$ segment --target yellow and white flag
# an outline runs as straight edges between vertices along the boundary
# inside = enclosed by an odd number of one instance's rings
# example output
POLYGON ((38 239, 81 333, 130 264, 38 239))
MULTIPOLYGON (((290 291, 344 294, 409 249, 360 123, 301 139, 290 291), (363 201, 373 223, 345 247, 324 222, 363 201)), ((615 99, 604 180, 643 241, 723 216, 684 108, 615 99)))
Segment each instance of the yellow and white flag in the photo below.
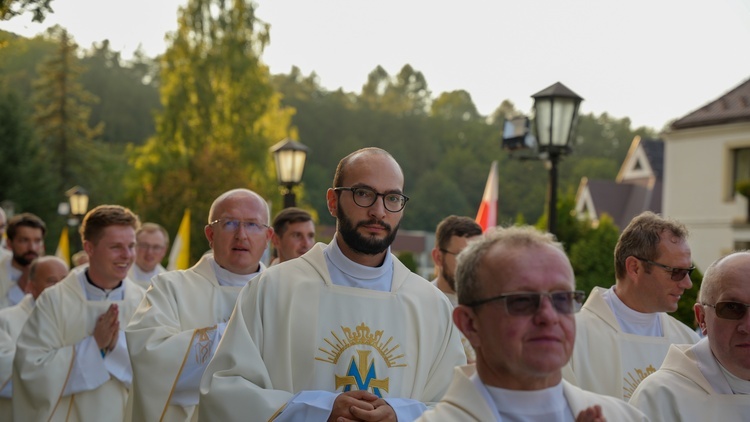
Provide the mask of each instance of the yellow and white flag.
POLYGON ((190 252, 190 210, 186 209, 171 249, 167 269, 170 270, 179 270, 189 268, 190 252))
POLYGON ((62 230, 55 254, 58 258, 62 259, 70 268, 70 249, 68 232, 68 228, 66 225, 62 230))

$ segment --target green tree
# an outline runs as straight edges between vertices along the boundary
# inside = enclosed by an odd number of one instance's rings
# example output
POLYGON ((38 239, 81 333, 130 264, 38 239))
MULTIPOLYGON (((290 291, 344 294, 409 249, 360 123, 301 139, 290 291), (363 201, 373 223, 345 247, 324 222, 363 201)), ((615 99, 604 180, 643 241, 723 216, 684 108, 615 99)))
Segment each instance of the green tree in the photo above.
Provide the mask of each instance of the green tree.
POLYGON ((615 283, 614 258, 614 251, 619 235, 619 231, 610 215, 603 214, 595 228, 590 228, 587 220, 585 233, 575 244, 571 245, 569 255, 576 276, 577 288, 583 290, 588 294, 595 286, 608 288, 615 283))
POLYGON ((470 94, 464 90, 457 90, 455 91, 442 93, 432 104, 431 113, 434 116, 454 120, 475 120, 481 118, 472 99, 470 94))
POLYGON ((28 11, 33 14, 33 21, 38 22, 43 22, 47 14, 54 13, 50 5, 51 0, 0 0, 0 20, 8 20, 16 16, 18 16, 28 11))
POLYGON ((94 140, 101 132, 103 126, 89 127, 90 104, 97 99, 82 88, 78 78, 83 70, 76 57, 77 46, 66 30, 59 27, 53 27, 49 34, 56 40, 58 48, 54 55, 45 60, 39 69, 40 78, 34 83, 35 92, 34 99, 35 108, 34 121, 42 149, 44 161, 53 169, 56 176, 56 190, 60 193, 75 185, 93 179, 88 165, 91 161, 91 150, 95 147, 94 140))
POLYGON ((128 189, 138 212, 145 219, 162 222, 174 234, 185 208, 190 207, 194 216, 191 228, 192 259, 196 261, 207 247, 203 231, 210 205, 214 198, 228 189, 242 187, 251 189, 276 203, 281 203, 281 195, 277 187, 268 147, 287 136, 296 137, 296 133, 288 128, 293 110, 280 107, 280 95, 274 92, 267 67, 259 60, 268 39, 268 25, 258 20, 252 4, 242 0, 190 0, 179 12, 177 32, 170 36, 170 46, 162 58, 161 89, 162 111, 157 115, 156 134, 143 147, 133 148, 132 162, 135 168, 128 189))

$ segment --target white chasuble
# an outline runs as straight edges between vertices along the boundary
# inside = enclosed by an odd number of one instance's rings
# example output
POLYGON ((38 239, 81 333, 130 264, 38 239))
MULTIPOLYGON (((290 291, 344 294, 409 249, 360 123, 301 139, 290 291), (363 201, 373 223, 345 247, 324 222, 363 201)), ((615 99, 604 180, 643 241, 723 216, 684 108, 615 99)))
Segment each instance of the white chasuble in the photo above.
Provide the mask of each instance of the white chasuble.
MULTIPOLYGON (((18 340, 13 375, 13 401, 14 421, 123 421, 130 387, 113 376, 96 388, 69 395, 64 394, 71 380, 76 354, 76 344, 92 335, 98 317, 106 311, 113 302, 119 305, 118 317, 121 330, 126 326, 144 294, 144 290, 127 279, 123 280, 124 301, 93 301, 87 300, 78 277, 85 277, 84 272, 72 272, 61 282, 47 289, 39 296, 35 308, 21 332, 18 340)), ((97 355, 103 361, 91 362, 92 367, 102 367, 104 358, 97 355)))
POLYGON ((212 266, 212 256, 204 256, 195 266, 187 270, 166 272, 153 278, 151 287, 126 330, 134 376, 133 399, 133 421, 184 421, 197 419, 195 408, 198 402, 200 379, 217 346, 221 331, 229 319, 241 287, 220 286, 212 266))
MULTIPOLYGON (((409 399, 426 403, 437 402, 447 389, 454 366, 465 363, 465 359, 458 333, 451 320, 451 306, 441 292, 410 271, 395 258, 391 292, 386 292, 335 285, 331 282, 323 253, 324 245, 318 244, 302 257, 269 268, 242 290, 220 346, 201 380, 200 420, 242 421, 252 414, 254 420, 268 420, 277 416, 296 393, 308 391, 339 392, 358 390, 366 390, 387 399, 409 399)), ((324 403, 321 409, 311 409, 309 415, 326 416, 330 413, 329 403, 324 403)))

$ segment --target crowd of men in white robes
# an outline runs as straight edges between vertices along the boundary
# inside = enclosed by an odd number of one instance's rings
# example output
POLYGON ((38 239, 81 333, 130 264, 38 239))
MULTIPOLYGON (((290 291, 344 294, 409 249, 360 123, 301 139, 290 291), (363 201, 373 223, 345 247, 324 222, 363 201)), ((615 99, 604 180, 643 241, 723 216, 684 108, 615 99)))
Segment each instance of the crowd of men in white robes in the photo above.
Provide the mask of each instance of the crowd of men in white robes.
POLYGON ((404 194, 404 173, 395 158, 380 148, 362 148, 340 160, 325 198, 329 213, 336 221, 336 232, 328 244, 314 244, 315 230, 311 214, 296 208, 284 210, 271 222, 268 201, 249 189, 232 189, 215 198, 204 229, 210 250, 191 269, 167 272, 161 265, 169 245, 168 233, 156 223, 142 223, 129 208, 103 204, 88 212, 79 228, 88 262, 70 270, 57 258, 43 256, 46 228, 39 218, 27 213, 0 220, 7 233, 7 251, 0 251, 0 320, 0 419, 22 421, 240 421, 399 421, 515 420, 532 421, 705 420, 716 414, 727 420, 747 420, 750 388, 750 283, 744 276, 750 269, 750 252, 734 252, 708 267, 694 311, 703 337, 667 314, 676 310, 682 293, 691 287, 692 262, 686 227, 677 221, 648 212, 635 217, 620 235, 614 254, 616 281, 610 288, 595 288, 585 301, 562 245, 552 236, 528 227, 493 228, 484 233, 472 219, 450 215, 438 225, 433 256, 437 277, 430 283, 408 270, 390 251, 409 198, 404 194), (268 268, 262 259, 270 241, 277 257, 268 268))

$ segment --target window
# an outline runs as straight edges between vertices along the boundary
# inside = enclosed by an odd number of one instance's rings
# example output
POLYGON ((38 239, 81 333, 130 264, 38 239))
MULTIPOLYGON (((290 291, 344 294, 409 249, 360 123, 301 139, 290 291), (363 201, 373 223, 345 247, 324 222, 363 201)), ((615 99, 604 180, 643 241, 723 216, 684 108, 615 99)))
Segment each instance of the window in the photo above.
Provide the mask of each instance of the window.
POLYGON ((728 197, 730 198, 734 197, 735 187, 737 182, 743 180, 750 180, 750 148, 739 148, 732 150, 732 164, 733 170, 731 183, 728 187, 728 197))

